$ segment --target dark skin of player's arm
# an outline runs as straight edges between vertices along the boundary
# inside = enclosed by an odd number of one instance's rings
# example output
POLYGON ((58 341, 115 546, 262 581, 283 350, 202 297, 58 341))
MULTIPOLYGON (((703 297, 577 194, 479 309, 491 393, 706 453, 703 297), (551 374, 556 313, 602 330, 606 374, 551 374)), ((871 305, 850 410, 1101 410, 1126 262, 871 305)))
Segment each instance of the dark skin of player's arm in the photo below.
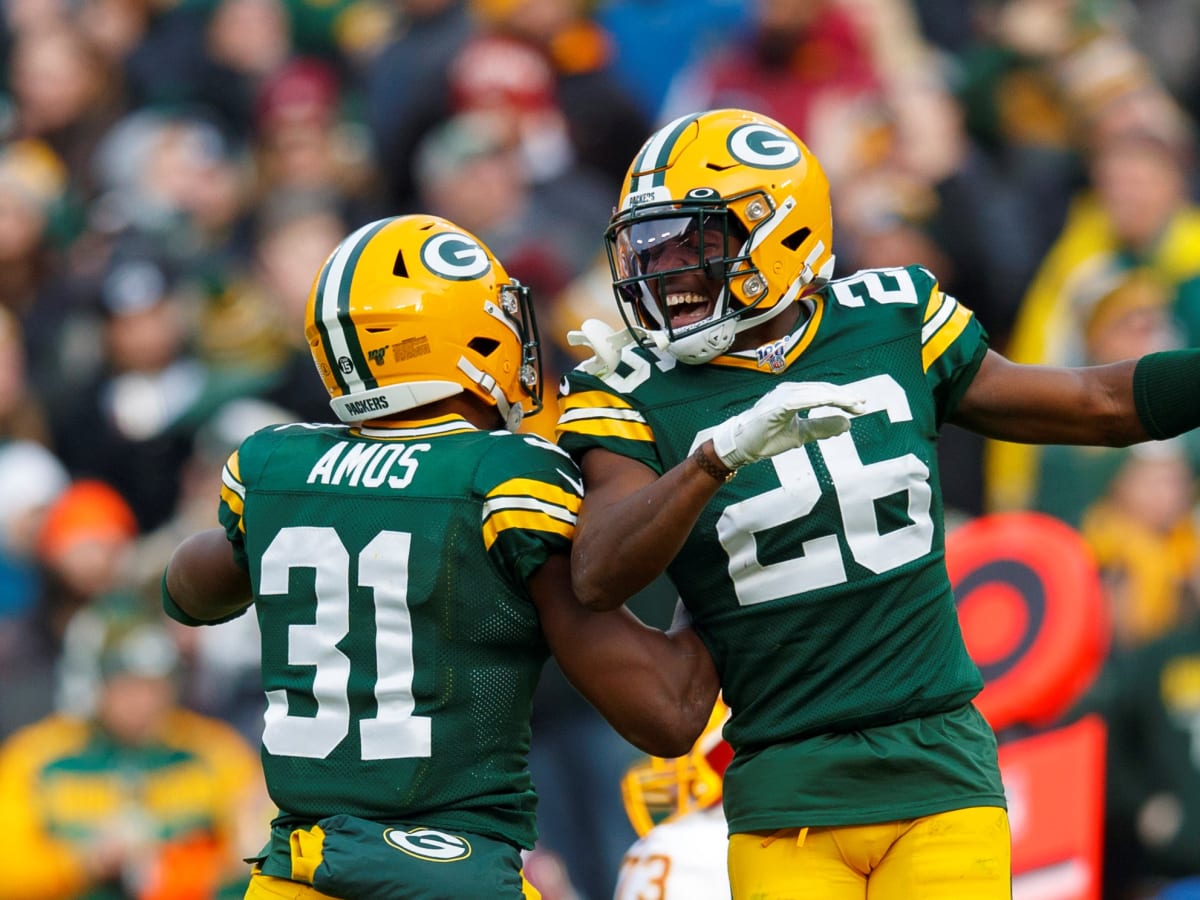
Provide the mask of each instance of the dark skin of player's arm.
MULTIPOLYGON (((661 757, 676 757, 688 752, 707 722, 720 687, 711 657, 697 634, 688 626, 666 632, 647 626, 626 609, 601 612, 586 609, 572 593, 569 555, 564 553, 551 556, 527 583, 550 649, 568 679, 625 739, 643 751, 661 757)), ((232 548, 221 528, 215 528, 192 535, 178 546, 167 568, 167 586, 177 605, 196 619, 214 621, 246 608, 251 602, 250 578, 234 561, 232 548)), ((475 405, 444 402, 423 409, 430 416, 455 411, 484 428, 497 427, 490 407, 481 419, 475 405)))
MULTIPOLYGON (((687 458, 660 477, 647 466, 603 449, 592 449, 583 458, 581 466, 588 492, 580 514, 572 556, 573 584, 582 603, 596 610, 614 609, 661 574, 677 554, 707 503, 722 484, 687 458)), ((1134 408, 1132 377, 1136 361, 1131 360, 1098 367, 1071 368, 1019 365, 990 350, 950 421, 985 436, 1014 442, 1124 446, 1149 439, 1134 408)), ((733 349, 763 344, 771 337, 759 334, 748 343, 740 338, 733 349)), ((723 468, 709 440, 699 448, 719 468, 723 468)))

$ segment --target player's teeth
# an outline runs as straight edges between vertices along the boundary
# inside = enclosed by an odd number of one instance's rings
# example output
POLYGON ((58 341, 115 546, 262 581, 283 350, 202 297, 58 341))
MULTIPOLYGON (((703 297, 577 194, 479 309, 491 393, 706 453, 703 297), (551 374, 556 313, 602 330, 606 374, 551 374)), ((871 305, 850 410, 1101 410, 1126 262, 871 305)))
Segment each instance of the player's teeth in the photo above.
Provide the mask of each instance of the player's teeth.
POLYGON ((668 296, 668 306, 674 306, 706 302, 706 297, 697 293, 681 293, 677 294, 672 294, 668 296))

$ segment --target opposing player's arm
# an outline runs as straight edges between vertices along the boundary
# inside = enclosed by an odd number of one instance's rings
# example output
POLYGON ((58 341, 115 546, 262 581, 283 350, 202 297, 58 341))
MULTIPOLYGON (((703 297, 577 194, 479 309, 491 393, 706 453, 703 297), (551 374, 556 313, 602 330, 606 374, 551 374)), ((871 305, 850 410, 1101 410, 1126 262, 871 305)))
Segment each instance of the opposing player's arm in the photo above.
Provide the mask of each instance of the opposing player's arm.
POLYGON ((237 564, 232 547, 223 528, 213 528, 195 534, 184 540, 173 553, 163 578, 163 605, 168 615, 185 624, 215 624, 235 617, 245 611, 253 600, 248 573, 237 564))
POLYGON ((600 613, 583 608, 572 592, 568 556, 562 553, 551 555, 528 582, 548 643, 567 678, 624 738, 647 753, 671 758, 687 752, 706 725, 720 687, 710 654, 690 626, 666 632, 647 626, 625 608, 600 613))
POLYGON ((1072 368, 1020 365, 990 350, 950 420, 989 437, 1016 442, 1123 446, 1150 439, 1163 439, 1200 426, 1200 350, 1164 352, 1103 366, 1072 368))

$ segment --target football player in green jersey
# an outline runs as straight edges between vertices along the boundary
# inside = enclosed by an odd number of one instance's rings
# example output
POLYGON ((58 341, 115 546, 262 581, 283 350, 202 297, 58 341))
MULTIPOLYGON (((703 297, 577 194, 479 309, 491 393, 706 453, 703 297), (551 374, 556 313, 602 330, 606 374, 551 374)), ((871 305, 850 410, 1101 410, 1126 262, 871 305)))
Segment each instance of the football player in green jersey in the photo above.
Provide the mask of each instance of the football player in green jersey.
POLYGON ((1103 367, 1076 369, 1017 366, 990 349, 981 324, 921 266, 865 271, 834 281, 829 187, 817 159, 780 123, 744 110, 717 110, 681 117, 650 136, 632 164, 606 238, 624 335, 587 322, 580 335, 596 354, 565 378, 560 389, 559 444, 581 463, 586 489, 571 566, 577 595, 592 609, 613 609, 665 570, 714 657, 732 717, 724 733, 736 752, 723 783, 733 897, 897 900, 1010 898, 1010 838, 993 732, 971 703, 982 681, 963 644, 944 560, 944 526, 936 449, 939 428, 948 421, 1009 441, 1119 445, 1176 434, 1200 424, 1200 351, 1176 351, 1103 367))
POLYGON ((711 657, 690 627, 666 633, 645 626, 629 613, 589 612, 570 592, 569 550, 582 493, 580 473, 566 454, 540 437, 515 433, 523 413, 540 408, 540 365, 530 296, 477 239, 441 218, 419 215, 374 221, 345 238, 319 270, 309 302, 305 334, 342 426, 299 424, 262 429, 245 440, 224 467, 217 527, 180 544, 163 575, 163 604, 169 615, 190 626, 224 621, 254 606, 262 634, 262 680, 268 701, 261 750, 267 786, 280 811, 251 878, 248 898, 535 898, 521 873, 520 851, 535 842, 535 797, 527 765, 532 694, 550 650, 568 677, 630 742, 659 754, 684 752, 706 723, 718 687, 711 657))

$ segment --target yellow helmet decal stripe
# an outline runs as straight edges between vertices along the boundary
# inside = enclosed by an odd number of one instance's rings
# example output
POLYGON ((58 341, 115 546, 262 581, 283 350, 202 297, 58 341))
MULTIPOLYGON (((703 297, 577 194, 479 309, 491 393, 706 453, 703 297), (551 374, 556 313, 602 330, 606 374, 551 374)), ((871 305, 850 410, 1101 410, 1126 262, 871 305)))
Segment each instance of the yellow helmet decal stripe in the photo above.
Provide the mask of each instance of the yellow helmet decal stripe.
POLYGON ((391 218, 367 224, 355 231, 336 248, 321 272, 317 289, 315 323, 323 339, 328 364, 343 394, 359 392, 377 387, 377 382, 371 375, 353 323, 350 308, 350 291, 355 267, 367 243, 381 230, 396 219, 391 218))

